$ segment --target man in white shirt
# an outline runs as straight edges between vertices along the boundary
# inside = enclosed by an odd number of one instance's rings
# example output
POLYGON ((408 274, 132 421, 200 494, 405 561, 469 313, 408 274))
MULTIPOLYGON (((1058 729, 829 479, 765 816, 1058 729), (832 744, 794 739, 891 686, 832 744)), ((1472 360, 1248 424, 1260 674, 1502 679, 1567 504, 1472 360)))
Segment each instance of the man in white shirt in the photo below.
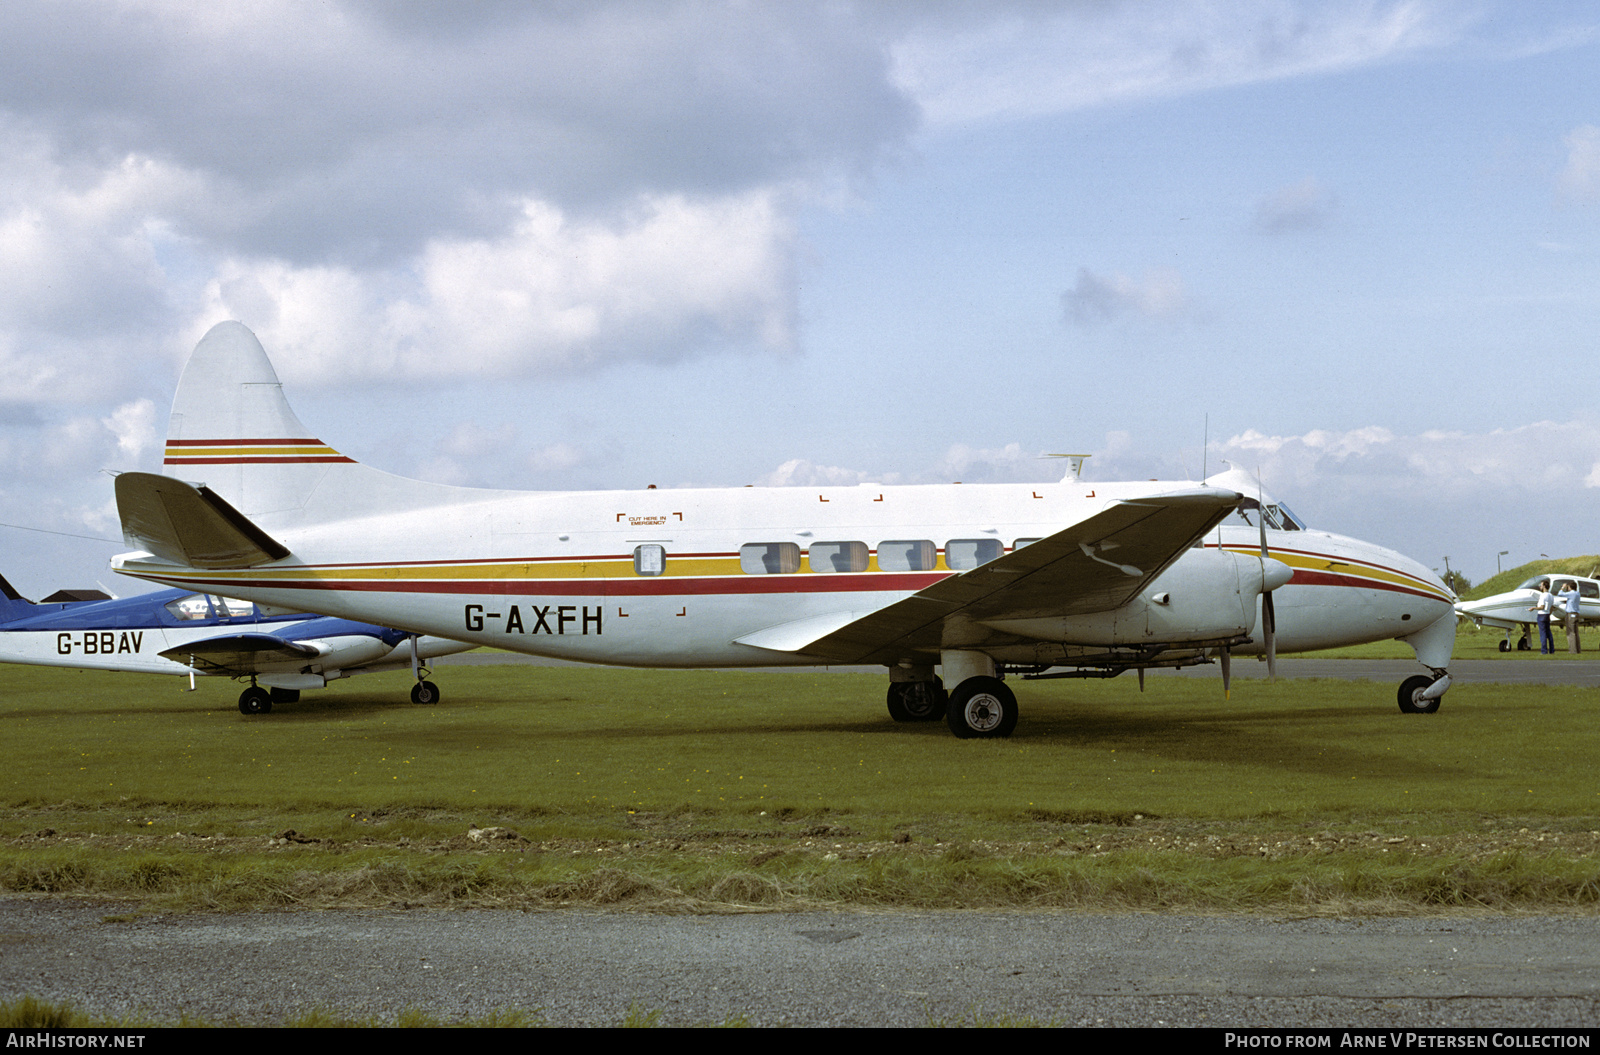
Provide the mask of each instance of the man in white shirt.
POLYGON ((1539 592, 1536 604, 1530 611, 1535 612, 1540 638, 1540 655, 1554 654, 1554 648, 1550 625, 1550 620, 1554 605, 1554 598, 1550 590, 1549 580, 1541 580, 1538 587, 1539 592))
POLYGON ((1563 607, 1569 653, 1576 654, 1581 652, 1578 631, 1580 612, 1580 594, 1575 581, 1564 581, 1557 584, 1555 597, 1559 599, 1563 607))

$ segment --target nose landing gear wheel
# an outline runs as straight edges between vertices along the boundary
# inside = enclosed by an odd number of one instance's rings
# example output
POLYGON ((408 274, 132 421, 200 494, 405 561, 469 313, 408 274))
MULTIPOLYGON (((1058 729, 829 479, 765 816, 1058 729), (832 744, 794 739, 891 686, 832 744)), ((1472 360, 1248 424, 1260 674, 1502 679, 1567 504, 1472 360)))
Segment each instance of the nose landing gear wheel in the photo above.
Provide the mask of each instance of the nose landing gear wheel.
POLYGON ((1403 714, 1431 714, 1438 710, 1443 696, 1428 699, 1421 698, 1421 693, 1430 687, 1436 679, 1426 675, 1415 675, 1402 682, 1397 695, 1399 708, 1403 714))
POLYGON ((427 680, 416 682, 411 691, 411 699, 413 703, 430 705, 438 702, 441 695, 437 686, 427 680))
POLYGON ((1019 714, 1015 695, 997 678, 979 675, 969 678, 962 682, 951 695, 946 714, 948 726, 958 738, 997 738, 1008 737, 1014 729, 1019 714))

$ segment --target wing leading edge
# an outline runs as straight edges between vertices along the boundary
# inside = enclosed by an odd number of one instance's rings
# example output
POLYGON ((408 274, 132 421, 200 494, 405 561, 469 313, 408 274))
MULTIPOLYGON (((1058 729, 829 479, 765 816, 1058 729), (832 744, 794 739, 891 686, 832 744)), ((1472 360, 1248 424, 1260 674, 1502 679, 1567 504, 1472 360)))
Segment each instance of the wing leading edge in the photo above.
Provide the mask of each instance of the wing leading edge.
POLYGON ((1077 615, 1114 610, 1128 603, 1240 503, 1240 494, 1205 488, 1116 503, 1086 520, 979 567, 950 577, 870 614, 842 613, 775 626, 737 639, 739 643, 770 650, 813 655, 832 664, 893 664, 913 653, 951 647, 950 627, 990 620, 1077 615))

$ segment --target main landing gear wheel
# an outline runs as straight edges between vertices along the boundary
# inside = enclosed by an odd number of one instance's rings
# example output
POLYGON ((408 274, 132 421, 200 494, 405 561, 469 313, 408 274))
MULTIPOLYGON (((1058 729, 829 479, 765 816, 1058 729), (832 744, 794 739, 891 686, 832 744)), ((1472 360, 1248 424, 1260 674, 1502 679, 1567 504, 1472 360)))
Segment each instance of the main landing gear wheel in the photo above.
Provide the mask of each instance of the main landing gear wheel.
POLYGON ((891 683, 888 690, 887 703, 889 714, 895 722, 920 722, 935 721, 945 715, 948 698, 941 679, 936 677, 930 681, 899 682, 891 683))
POLYGON ((1526 633, 1518 639, 1516 646, 1517 651, 1531 651, 1531 639, 1526 633))
POLYGON ((1011 735, 1018 718, 1017 698, 999 678, 979 675, 966 679, 951 693, 946 715, 949 728, 958 738, 1001 738, 1011 735))
POLYGON ((1421 694, 1435 682, 1436 678, 1426 675, 1415 675, 1402 682, 1399 688, 1397 696, 1399 708, 1403 714, 1431 714, 1438 710, 1443 696, 1427 699, 1421 698, 1421 694))
POLYGON ((272 709, 272 700, 269 691, 256 686, 252 686, 241 693, 238 702, 238 709, 242 714, 249 715, 270 713, 272 709))
POLYGON ((1511 645, 1509 639, 1498 642, 1498 650, 1503 653, 1507 653, 1511 651, 1511 645))
POLYGON ((411 690, 411 699, 413 703, 430 705, 435 704, 439 701, 441 694, 436 685, 428 681, 424 680, 416 683, 411 690))

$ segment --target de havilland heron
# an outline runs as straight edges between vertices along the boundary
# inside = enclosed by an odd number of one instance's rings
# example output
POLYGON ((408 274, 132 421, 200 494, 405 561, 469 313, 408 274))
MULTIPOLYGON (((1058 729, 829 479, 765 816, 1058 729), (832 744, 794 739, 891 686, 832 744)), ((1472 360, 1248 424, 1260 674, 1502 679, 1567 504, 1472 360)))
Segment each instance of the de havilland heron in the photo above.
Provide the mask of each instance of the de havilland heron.
POLYGON ((1454 596, 1426 567, 1370 543, 1305 529, 1283 507, 1233 481, 1085 483, 1072 472, 1058 483, 631 490, 547 493, 463 488, 404 479, 357 463, 319 439, 298 420, 258 339, 239 322, 223 322, 203 337, 180 378, 161 474, 122 473, 114 485, 125 537, 138 550, 114 558, 116 571, 150 581, 553 658, 640 667, 882 664, 889 673, 888 710, 897 721, 944 720, 960 738, 1007 737, 1017 722, 1017 700, 1004 677, 1092 677, 1221 660, 1225 682, 1231 653, 1311 649, 1393 638, 1406 640, 1428 670, 1400 686, 1401 710, 1428 713, 1440 705, 1455 634, 1454 596))

